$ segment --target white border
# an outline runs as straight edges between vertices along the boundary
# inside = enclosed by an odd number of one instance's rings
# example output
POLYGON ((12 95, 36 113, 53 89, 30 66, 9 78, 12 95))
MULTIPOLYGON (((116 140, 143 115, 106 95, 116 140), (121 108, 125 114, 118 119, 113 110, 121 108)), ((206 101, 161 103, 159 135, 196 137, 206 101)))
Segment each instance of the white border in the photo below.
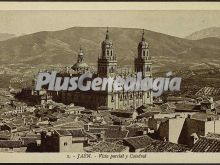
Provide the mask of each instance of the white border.
POLYGON ((0 10, 220 10, 220 2, 18 2, 0 2, 0 10))
MULTIPOLYGON (((220 10, 220 2, 156 2, 18 2, 0 2, 0 11, 3 10, 5 11, 10 10, 220 10)), ((77 163, 115 163, 220 163, 220 153, 146 153, 148 158, 142 159, 131 159, 102 159, 98 158, 99 153, 92 153, 93 158, 89 159, 83 159, 69 158, 71 159, 66 158, 68 154, 77 157, 78 153, 20 153, 0 153, 0 162, 4 162, 11 163, 15 162, 19 163, 23 162, 30 163, 52 163, 56 162, 77 163)), ((140 153, 123 153, 126 154, 138 154, 140 153)), ((112 153, 105 153, 109 155, 112 153)), ((116 154, 115 152, 111 154, 116 154)))

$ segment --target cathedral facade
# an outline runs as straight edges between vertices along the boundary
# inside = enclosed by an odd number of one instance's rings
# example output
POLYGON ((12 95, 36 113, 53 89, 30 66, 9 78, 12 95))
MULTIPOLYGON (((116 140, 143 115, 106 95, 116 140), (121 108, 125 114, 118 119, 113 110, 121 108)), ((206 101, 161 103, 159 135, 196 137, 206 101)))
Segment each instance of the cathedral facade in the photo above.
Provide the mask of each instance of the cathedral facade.
MULTIPOLYGON (((83 91, 77 90, 75 91, 62 91, 53 93, 53 100, 67 104, 73 103, 76 105, 83 106, 87 108, 96 109, 101 106, 104 106, 108 108, 115 109, 121 109, 132 108, 130 107, 136 108, 146 104, 152 104, 153 100, 152 91, 110 91, 112 92, 106 91, 92 91, 94 90, 87 91, 83 91)), ((97 77, 105 78, 112 77, 116 78, 119 74, 117 66, 117 58, 114 52, 113 43, 109 35, 108 28, 107 30, 105 39, 101 44, 101 54, 98 58, 98 63, 97 72, 92 76, 97 77)), ((152 65, 151 58, 149 50, 149 46, 144 37, 144 30, 143 32, 141 40, 138 45, 137 50, 137 55, 134 61, 135 71, 133 75, 138 72, 142 72, 142 78, 152 76, 152 65)), ((84 55, 82 50, 80 47, 80 51, 78 55, 78 59, 76 63, 65 73, 65 76, 79 76, 89 70, 89 66, 84 62, 84 55), (71 72, 72 69, 75 72, 71 72)), ((129 75, 124 75, 125 77, 129 75)))

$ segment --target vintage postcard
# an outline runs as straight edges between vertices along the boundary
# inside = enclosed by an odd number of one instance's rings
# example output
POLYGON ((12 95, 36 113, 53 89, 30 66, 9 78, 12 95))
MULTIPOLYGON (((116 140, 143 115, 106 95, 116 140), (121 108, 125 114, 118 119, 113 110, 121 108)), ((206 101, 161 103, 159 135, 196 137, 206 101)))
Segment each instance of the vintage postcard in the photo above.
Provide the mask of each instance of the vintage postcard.
POLYGON ((179 2, 84 2, 0 2, 0 162, 46 162, 129 163, 219 163, 220 148, 220 3, 199 2, 195 3, 179 2))

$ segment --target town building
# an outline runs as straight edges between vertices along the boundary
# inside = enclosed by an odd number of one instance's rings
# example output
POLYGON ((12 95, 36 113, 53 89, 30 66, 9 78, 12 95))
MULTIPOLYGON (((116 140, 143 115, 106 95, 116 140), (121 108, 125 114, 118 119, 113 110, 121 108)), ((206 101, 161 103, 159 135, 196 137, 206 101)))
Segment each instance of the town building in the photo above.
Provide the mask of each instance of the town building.
POLYGON ((0 152, 19 152, 21 151, 22 141, 16 140, 0 140, 0 152))
POLYGON ((139 152, 145 148, 147 146, 153 142, 153 139, 151 138, 147 135, 142 135, 144 136, 140 136, 125 138, 123 141, 123 145, 128 146, 129 148, 129 152, 139 152))
MULTIPOLYGON (((106 90, 100 91, 95 91, 91 90, 87 91, 81 91, 77 89, 73 91, 61 91, 57 92, 51 91, 47 91, 45 95, 45 90, 39 91, 34 91, 34 89, 25 89, 20 93, 24 93, 22 97, 29 98, 29 95, 35 95, 34 99, 35 103, 42 103, 52 98, 54 101, 69 104, 73 103, 77 106, 82 106, 86 108, 96 109, 101 106, 105 106, 109 108, 117 109, 134 107, 135 108, 145 104, 153 104, 153 95, 151 90, 147 91, 127 91, 123 90, 119 91, 111 90, 113 91, 108 91, 108 83, 106 90)), ((137 50, 137 56, 134 60, 135 67, 133 72, 125 73, 120 73, 117 62, 117 57, 114 52, 113 43, 110 37, 108 29, 107 30, 105 40, 101 44, 101 54, 98 58, 97 72, 93 74, 93 79, 97 77, 106 78, 112 77, 114 79, 120 76, 124 78, 131 76, 136 76, 136 72, 142 72, 142 78, 151 77, 152 75, 152 64, 150 52, 149 45, 146 41, 144 35, 144 30, 143 32, 141 40, 138 45, 137 50)), ((62 77, 72 76, 73 77, 78 77, 89 70, 89 66, 84 62, 84 53, 81 47, 80 50, 77 61, 71 68, 67 68, 65 72, 61 72, 57 73, 57 76, 62 77)))
POLYGON ((158 118, 160 119, 150 118, 149 121, 149 128, 154 130, 154 131, 158 133, 159 137, 157 137, 161 140, 167 141, 178 144, 183 144, 192 147, 195 143, 198 138, 202 136, 206 136, 209 132, 214 133, 219 133, 220 129, 220 121, 217 115, 213 114, 207 114, 203 112, 199 112, 201 113, 197 113, 190 115, 189 113, 188 117, 178 116, 177 116, 170 118, 158 118))
POLYGON ((83 148, 86 141, 86 137, 83 133, 81 129, 69 130, 60 129, 58 130, 54 130, 43 132, 41 134, 41 148, 42 152, 82 152, 84 151, 83 148))

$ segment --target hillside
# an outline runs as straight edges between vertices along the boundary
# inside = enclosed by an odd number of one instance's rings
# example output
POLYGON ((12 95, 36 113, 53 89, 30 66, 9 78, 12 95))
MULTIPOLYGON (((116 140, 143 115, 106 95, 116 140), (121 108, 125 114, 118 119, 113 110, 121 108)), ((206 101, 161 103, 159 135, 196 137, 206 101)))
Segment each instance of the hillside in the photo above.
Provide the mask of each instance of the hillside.
MULTIPOLYGON (((85 53, 85 59, 88 64, 96 64, 98 56, 100 53, 100 45, 105 37, 106 28, 84 27, 74 27, 68 29, 50 32, 44 31, 14 38, 4 41, 0 41, 0 63, 5 64, 14 63, 12 64, 23 63, 35 65, 42 64, 59 64, 70 65, 75 63, 77 55, 80 45, 81 45, 85 53)), ((150 52, 153 58, 153 66, 155 70, 174 70, 182 68, 206 68, 212 65, 219 67, 220 61, 220 39, 216 38, 208 38, 194 41, 175 37, 151 31, 145 30, 145 37, 150 45, 150 52)), ((110 28, 110 37, 113 41, 114 47, 114 51, 117 55, 119 65, 133 65, 134 58, 137 53, 137 45, 140 40, 142 31, 141 29, 121 28, 110 28)))
POLYGON ((195 40, 206 38, 212 37, 219 38, 220 38, 220 27, 211 27, 209 28, 208 28, 197 31, 186 37, 186 39, 195 40))
POLYGON ((0 33, 0 41, 2 41, 15 37, 17 35, 6 33, 0 33))

